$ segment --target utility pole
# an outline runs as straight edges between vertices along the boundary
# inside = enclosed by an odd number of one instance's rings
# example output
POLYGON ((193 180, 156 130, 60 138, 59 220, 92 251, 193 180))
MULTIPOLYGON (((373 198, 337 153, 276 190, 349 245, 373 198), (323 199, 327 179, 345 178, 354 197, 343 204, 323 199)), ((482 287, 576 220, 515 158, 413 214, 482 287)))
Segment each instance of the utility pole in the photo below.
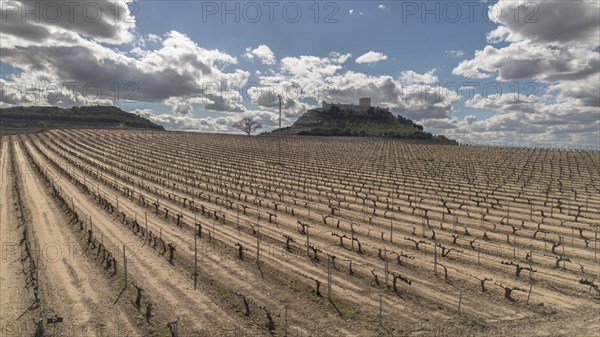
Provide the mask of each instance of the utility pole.
POLYGON ((278 132, 279 136, 278 151, 278 164, 280 165, 282 164, 281 159, 281 144, 282 140, 281 129, 281 125, 282 105, 282 98, 283 98, 281 94, 278 94, 279 104, 279 127, 278 132))

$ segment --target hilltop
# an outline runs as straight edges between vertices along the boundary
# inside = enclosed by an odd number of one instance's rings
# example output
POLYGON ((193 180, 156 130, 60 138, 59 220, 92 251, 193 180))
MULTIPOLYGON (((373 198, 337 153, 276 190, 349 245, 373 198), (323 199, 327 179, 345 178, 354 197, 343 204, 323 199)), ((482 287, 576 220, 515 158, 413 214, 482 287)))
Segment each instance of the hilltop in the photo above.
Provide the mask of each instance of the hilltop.
MULTIPOLYGON (((411 120, 399 115, 395 117, 388 109, 370 106, 370 101, 367 101, 369 105, 365 106, 361 98, 361 105, 345 104, 328 104, 324 102, 322 108, 308 110, 291 126, 282 129, 282 135, 339 136, 362 137, 380 137, 402 139, 426 140, 441 143, 456 144, 456 141, 449 139, 442 135, 433 135, 423 130, 423 126, 415 123, 411 120)), ((276 134, 279 130, 274 130, 269 134, 276 134)))
POLYGON ((113 106, 84 106, 80 107, 74 107, 67 109, 56 107, 15 107, 0 109, 0 134, 11 134, 32 131, 39 129, 41 124, 48 128, 128 128, 143 129, 164 130, 163 126, 154 123, 143 117, 124 111, 117 107, 113 106))

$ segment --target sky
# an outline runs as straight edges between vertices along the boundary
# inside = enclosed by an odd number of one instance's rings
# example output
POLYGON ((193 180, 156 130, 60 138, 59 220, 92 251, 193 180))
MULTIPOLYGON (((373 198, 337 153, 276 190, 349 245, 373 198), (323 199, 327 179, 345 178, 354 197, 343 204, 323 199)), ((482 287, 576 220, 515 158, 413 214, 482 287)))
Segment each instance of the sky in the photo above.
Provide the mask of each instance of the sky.
POLYGON ((231 124, 247 115, 260 121, 266 131, 278 127, 278 93, 283 96, 283 125, 290 125, 303 113, 322 102, 357 103, 360 97, 372 97, 373 105, 386 107, 425 126, 425 130, 464 142, 527 146, 600 148, 600 2, 571 0, 518 2, 512 1, 204 1, 0 1, 0 107, 39 105, 69 106, 92 105, 113 105, 151 119, 171 130, 236 133, 231 124))

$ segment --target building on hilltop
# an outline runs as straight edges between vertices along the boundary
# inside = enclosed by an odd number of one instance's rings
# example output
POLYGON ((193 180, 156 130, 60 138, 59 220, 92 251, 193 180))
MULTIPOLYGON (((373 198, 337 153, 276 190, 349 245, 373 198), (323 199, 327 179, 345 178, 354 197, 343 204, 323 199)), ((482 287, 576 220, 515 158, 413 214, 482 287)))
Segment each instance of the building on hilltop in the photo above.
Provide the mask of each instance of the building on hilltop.
POLYGON ((362 107, 371 107, 371 98, 369 97, 365 97, 363 98, 359 98, 359 106, 362 107))
MULTIPOLYGON (((364 97, 359 99, 359 105, 351 104, 331 103, 327 103, 324 99, 322 102, 321 111, 329 110, 333 106, 337 106, 341 110, 348 110, 358 112, 366 112, 371 106, 371 97, 364 97)), ((390 110, 387 108, 381 108, 385 110, 390 110)))

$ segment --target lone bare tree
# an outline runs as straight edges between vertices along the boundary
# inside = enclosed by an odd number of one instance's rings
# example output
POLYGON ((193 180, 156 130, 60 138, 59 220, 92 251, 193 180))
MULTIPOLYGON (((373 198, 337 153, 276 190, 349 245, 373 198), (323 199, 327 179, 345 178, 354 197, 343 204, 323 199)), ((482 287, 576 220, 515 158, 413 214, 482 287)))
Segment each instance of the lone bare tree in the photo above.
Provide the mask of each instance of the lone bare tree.
POLYGON ((233 127, 244 132, 249 136, 258 129, 262 128, 262 125, 251 117, 246 117, 234 123, 233 127))

